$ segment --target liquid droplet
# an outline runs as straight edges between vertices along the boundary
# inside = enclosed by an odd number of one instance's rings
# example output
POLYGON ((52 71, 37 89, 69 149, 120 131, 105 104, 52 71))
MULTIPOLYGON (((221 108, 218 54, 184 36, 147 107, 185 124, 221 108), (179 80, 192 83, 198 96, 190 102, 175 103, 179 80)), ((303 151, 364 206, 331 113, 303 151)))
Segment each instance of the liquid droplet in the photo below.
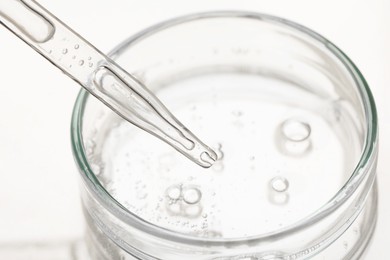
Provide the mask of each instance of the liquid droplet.
POLYGON ((63 54, 67 54, 68 52, 68 50, 66 48, 62 50, 62 52, 63 54))
POLYGON ((81 66, 84 64, 84 60, 80 60, 79 63, 80 67, 81 66))
POLYGON ((92 67, 93 65, 94 64, 90 62, 89 65, 89 67, 92 67))
POLYGON ((79 49, 79 44, 77 44, 73 47, 76 49, 79 49))

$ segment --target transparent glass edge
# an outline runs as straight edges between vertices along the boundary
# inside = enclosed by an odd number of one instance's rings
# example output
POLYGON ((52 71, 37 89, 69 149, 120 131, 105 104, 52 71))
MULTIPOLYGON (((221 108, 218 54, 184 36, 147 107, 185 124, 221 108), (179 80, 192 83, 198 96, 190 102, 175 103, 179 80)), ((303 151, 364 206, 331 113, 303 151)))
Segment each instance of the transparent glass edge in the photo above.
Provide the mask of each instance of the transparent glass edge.
MULTIPOLYGON (((183 16, 166 21, 150 27, 128 38, 111 51, 109 54, 114 59, 120 54, 120 50, 125 50, 138 41, 148 36, 165 28, 188 21, 199 19, 226 17, 231 17, 252 18, 269 21, 280 25, 289 27, 305 33, 324 44, 334 55, 342 61, 354 78, 363 102, 368 126, 362 156, 351 176, 354 177, 359 176, 362 180, 369 172, 360 172, 358 171, 374 161, 375 161, 377 147, 378 137, 377 114, 374 99, 367 83, 364 77, 347 55, 325 38, 317 33, 306 27, 285 19, 259 13, 235 11, 223 11, 221 12, 209 12, 183 16)), ((71 138, 72 148, 76 163, 87 187, 97 194, 98 200, 104 204, 111 212, 126 223, 138 226, 144 231, 148 232, 152 231, 153 235, 157 235, 165 239, 170 239, 182 242, 203 243, 213 244, 228 243, 233 243, 237 244, 244 241, 254 240, 258 241, 296 231, 302 228, 302 223, 298 222, 282 230, 276 231, 275 233, 265 234, 260 237, 237 239, 225 239, 223 240, 199 238, 177 233, 152 224, 138 218, 126 209, 107 192, 93 173, 83 152, 83 144, 81 130, 81 122, 84 108, 88 95, 85 90, 81 90, 75 104, 72 117, 71 138), (139 220, 135 222, 130 220, 128 215, 139 220)), ((326 208, 331 209, 335 208, 332 199, 313 215, 321 215, 321 209, 326 208)), ((304 220, 312 225, 328 215, 326 214, 315 220, 310 222, 310 216, 304 220)), ((352 194, 343 196, 345 202, 352 194)), ((350 182, 351 178, 346 184, 350 182)))

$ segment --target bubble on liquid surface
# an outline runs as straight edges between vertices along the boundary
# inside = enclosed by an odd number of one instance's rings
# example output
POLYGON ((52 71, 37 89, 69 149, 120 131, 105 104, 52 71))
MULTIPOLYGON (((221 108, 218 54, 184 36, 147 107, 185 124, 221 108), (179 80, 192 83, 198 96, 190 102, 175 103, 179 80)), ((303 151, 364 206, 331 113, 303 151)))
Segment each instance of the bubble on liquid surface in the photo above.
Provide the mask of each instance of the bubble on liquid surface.
POLYGON ((311 150, 312 146, 311 140, 310 138, 312 130, 309 124, 304 122, 300 120, 292 119, 288 119, 280 124, 277 132, 276 139, 277 145, 282 153, 292 156, 302 156, 306 154, 311 150))
POLYGON ((166 194, 169 199, 173 200, 177 200, 181 198, 182 194, 182 185, 173 185, 169 187, 168 187, 166 191, 166 194))
POLYGON ((223 171, 224 167, 223 161, 224 155, 224 153, 222 149, 222 145, 223 144, 219 143, 217 145, 213 147, 215 152, 217 156, 217 159, 215 163, 213 164, 212 169, 217 172, 219 172, 223 171))
POLYGON ((311 129, 310 125, 304 122, 292 119, 288 119, 282 123, 282 134, 289 140, 295 142, 301 142, 309 138, 309 137, 311 133, 311 129))
POLYGON ((289 187, 289 183, 287 179, 283 177, 279 176, 278 176, 271 179, 270 184, 271 187, 274 191, 279 192, 285 192, 287 191, 289 187))
POLYGON ((224 157, 224 152, 222 150, 222 144, 220 143, 218 143, 216 148, 213 150, 216 152, 218 159, 218 160, 222 160, 224 157))
POLYGON ((194 204, 198 203, 201 199, 202 198, 202 194, 200 190, 198 188, 194 187, 185 187, 183 190, 183 200, 188 204, 194 204))

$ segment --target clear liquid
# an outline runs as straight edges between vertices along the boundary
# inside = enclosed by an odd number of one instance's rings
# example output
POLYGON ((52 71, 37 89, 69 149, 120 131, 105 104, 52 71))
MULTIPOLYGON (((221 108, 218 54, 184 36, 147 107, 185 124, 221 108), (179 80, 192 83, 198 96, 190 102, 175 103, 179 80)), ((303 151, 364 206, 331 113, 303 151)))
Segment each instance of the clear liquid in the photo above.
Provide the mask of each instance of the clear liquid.
POLYGON ((190 127, 199 130, 199 135, 216 141, 212 147, 220 158, 208 171, 197 167, 149 136, 124 123, 106 124, 107 134, 89 142, 100 144, 98 149, 89 144, 90 160, 99 171, 98 177, 111 195, 132 212, 150 223, 178 232, 200 237, 236 238, 260 235, 280 229, 301 220, 314 212, 336 194, 348 178, 359 155, 357 147, 351 147, 350 140, 357 138, 348 129, 348 114, 332 103, 287 82, 259 76, 229 73, 225 74, 208 74, 180 80, 167 85, 158 92, 159 98, 173 105, 171 110, 190 127))

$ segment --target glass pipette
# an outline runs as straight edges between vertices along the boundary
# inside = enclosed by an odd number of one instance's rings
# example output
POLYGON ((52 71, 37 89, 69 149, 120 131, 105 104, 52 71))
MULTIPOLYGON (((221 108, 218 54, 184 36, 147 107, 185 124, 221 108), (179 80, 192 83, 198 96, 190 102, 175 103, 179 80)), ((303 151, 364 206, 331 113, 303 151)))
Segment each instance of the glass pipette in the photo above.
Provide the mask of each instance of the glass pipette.
POLYGON ((139 81, 91 44, 44 8, 33 0, 0 0, 0 23, 6 27, 66 74, 78 83, 94 96, 126 120, 164 141, 199 165, 206 168, 211 166, 217 159, 216 153, 193 134, 171 114, 158 98, 139 81))

